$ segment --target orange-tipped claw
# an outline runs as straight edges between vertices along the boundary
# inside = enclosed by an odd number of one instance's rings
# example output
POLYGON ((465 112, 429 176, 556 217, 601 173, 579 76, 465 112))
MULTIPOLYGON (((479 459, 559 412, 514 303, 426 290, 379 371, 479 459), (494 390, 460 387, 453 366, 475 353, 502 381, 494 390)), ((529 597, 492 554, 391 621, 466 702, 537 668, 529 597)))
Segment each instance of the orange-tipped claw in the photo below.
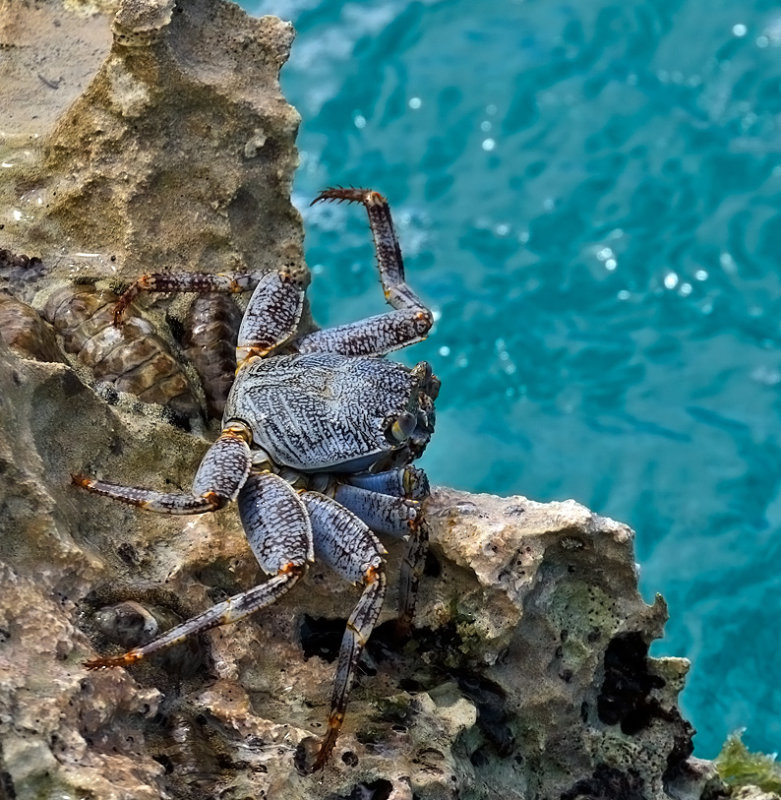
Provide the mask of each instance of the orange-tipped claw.
POLYGON ((71 474, 72 481, 74 484, 87 489, 91 488, 94 483, 94 480, 82 474, 71 474))
POLYGON ((383 203, 387 202, 385 198, 379 193, 371 189, 350 187, 334 187, 323 190, 309 205, 313 205, 319 202, 334 200, 340 202, 359 202, 365 205, 371 205, 382 202, 383 203))
POLYGON ((122 655, 114 657, 100 657, 84 662, 83 665, 87 670, 95 670, 119 667, 124 667, 136 662, 143 657, 133 651, 131 651, 122 655))

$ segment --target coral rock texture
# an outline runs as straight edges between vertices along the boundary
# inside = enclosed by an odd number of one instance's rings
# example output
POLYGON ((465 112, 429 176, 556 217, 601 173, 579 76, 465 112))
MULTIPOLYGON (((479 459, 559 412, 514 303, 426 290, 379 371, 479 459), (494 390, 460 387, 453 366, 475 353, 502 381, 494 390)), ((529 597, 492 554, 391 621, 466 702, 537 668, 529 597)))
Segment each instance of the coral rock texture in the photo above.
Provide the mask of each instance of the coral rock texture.
MULTIPOLYGON (((8 1, 0 17, 0 40, 6 48, 0 75, 0 118, 16 124, 0 130, 4 157, 3 236, 6 248, 17 249, 35 241, 47 265, 47 275, 135 278, 148 270, 257 271, 301 259, 300 219, 287 198, 297 158, 294 139, 300 117, 280 94, 277 75, 288 54, 293 35, 292 26, 270 16, 255 20, 231 3, 208 0, 127 0, 105 5, 118 7, 111 23, 112 39, 108 40, 107 17, 85 11, 70 12, 52 0, 29 9, 8 1), (69 49, 72 63, 57 89, 41 78, 33 79, 25 102, 54 106, 53 96, 63 95, 63 105, 51 130, 33 132, 20 121, 22 100, 14 89, 17 72, 44 74, 40 60, 62 27, 69 33, 56 41, 56 50, 78 47, 88 37, 94 45, 85 52, 69 49), (34 27, 40 15, 52 25, 30 42, 23 32, 34 27), (85 74, 95 63, 101 40, 104 46, 98 68, 87 81, 85 74), (81 84, 83 89, 74 100, 73 84, 81 84)), ((53 75, 66 67, 58 64, 48 68, 53 75)))
MULTIPOLYGON (((143 298, 135 319, 119 331, 112 326, 110 293, 148 271, 265 272, 282 264, 303 270, 301 222, 288 197, 297 158, 294 141, 300 117, 279 92, 278 75, 294 36, 291 25, 272 17, 253 19, 234 4, 209 0, 120 0, 21 3, 0 0, 0 151, 2 174, 0 197, 0 288, 40 311, 62 339, 62 346, 81 378, 110 392, 129 393, 145 402, 163 404, 173 415, 191 417, 219 407, 192 367, 177 358, 188 335, 187 297, 180 297, 160 311, 158 297, 143 298)), ((214 367, 213 359, 205 368, 212 383, 223 384, 236 363, 214 367)), ((23 349, 42 337, 4 334, 6 342, 23 349)), ((197 356, 202 343, 188 344, 197 356)), ((16 317, 29 313, 17 307, 16 317)))
MULTIPOLYGON (((326 716, 339 636, 357 593, 317 564, 300 588, 257 617, 213 632, 134 668, 88 673, 80 663, 96 651, 116 651, 261 579, 233 509, 186 520, 148 515, 81 492, 69 482, 69 471, 79 469, 138 484, 187 485, 207 444, 154 417, 111 408, 62 364, 25 360, 2 346, 0 418, 2 618, 0 622, 0 771, 18 796, 157 797, 559 797, 664 798, 685 772, 691 731, 675 706, 687 665, 679 659, 649 659, 648 644, 660 635, 666 611, 660 598, 650 607, 637 594, 631 530, 571 502, 546 504, 438 489, 427 506, 434 539, 413 640, 399 650, 381 624, 370 647, 332 763, 322 774, 303 777, 293 767, 293 750, 304 737, 319 732, 326 716)), ((396 598, 392 591, 382 621, 392 620, 396 598)), ((390 572, 398 570, 399 547, 391 547, 390 572)))
MULTIPOLYGON (((659 800, 717 796, 712 772, 690 758, 692 730, 676 708, 687 667, 683 659, 649 659, 648 645, 661 635, 666 613, 662 599, 647 606, 638 594, 631 530, 571 502, 546 504, 438 489, 427 504, 432 540, 413 638, 402 646, 393 638, 394 590, 367 650, 332 762, 322 773, 302 777, 293 765, 299 742, 324 730, 339 639, 358 592, 315 564, 302 584, 271 608, 236 625, 212 631, 130 668, 87 672, 82 663, 98 653, 120 652, 262 579, 232 507, 193 519, 150 515, 80 491, 69 477, 77 471, 135 485, 187 487, 209 442, 166 421, 156 403, 204 401, 180 355, 190 339, 176 340, 176 314, 163 302, 149 302, 149 320, 120 335, 110 324, 110 284, 149 270, 254 270, 302 261, 300 220, 289 203, 297 113, 282 99, 276 79, 292 38, 290 26, 272 18, 252 20, 232 4, 212 0, 121 0, 18 3, 0 0, 0 120, 4 178, 0 192, 0 283, 14 293, 0 307, 0 798, 274 798, 475 799, 479 798, 659 800), (132 372, 141 358, 157 365, 152 373, 132 372), (23 117, 23 102, 41 109, 34 119, 23 117)), ((396 575, 402 552, 389 544, 389 572, 396 575)))

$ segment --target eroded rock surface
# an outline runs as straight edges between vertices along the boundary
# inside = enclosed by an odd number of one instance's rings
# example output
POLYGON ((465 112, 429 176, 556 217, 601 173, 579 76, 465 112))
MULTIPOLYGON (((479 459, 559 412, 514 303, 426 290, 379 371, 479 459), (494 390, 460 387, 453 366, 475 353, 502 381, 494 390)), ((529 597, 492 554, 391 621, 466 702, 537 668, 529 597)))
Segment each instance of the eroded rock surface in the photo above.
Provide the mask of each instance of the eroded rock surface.
POLYGON ((149 269, 214 271, 251 270, 262 272, 281 263, 302 261, 300 219, 287 198, 297 158, 294 140, 300 117, 279 93, 278 73, 288 54, 293 35, 292 26, 273 17, 253 19, 232 3, 207 0, 138 0, 98 4, 49 2, 0 4, 0 41, 4 48, 0 76, 0 141, 4 163, 0 215, 4 248, 22 252, 32 245, 46 264, 46 278, 112 277, 130 281, 149 269), (38 114, 24 111, 40 105, 50 109, 45 130, 38 114), (48 68, 46 60, 66 51, 67 61, 48 68), (17 95, 22 73, 32 84, 24 84, 25 103, 17 95), (56 89, 44 71, 65 75, 56 89), (95 12, 102 6, 116 9, 115 17, 95 12))
MULTIPOLYGON (((0 767, 20 798, 45 791, 90 797, 352 797, 361 785, 369 797, 559 797, 664 798, 685 772, 691 731, 675 704, 687 667, 680 659, 648 659, 648 644, 661 634, 666 612, 661 598, 648 607, 637 594, 631 530, 571 502, 542 505, 520 497, 502 499, 437 489, 428 506, 434 542, 421 592, 417 631, 405 648, 396 649, 382 624, 373 638, 333 762, 323 774, 302 778, 293 767, 293 752, 300 739, 321 731, 328 709, 336 648, 357 593, 318 564, 290 596, 255 618, 208 635, 134 668, 88 673, 80 663, 96 652, 117 651, 262 579, 232 508, 189 520, 148 515, 84 493, 70 483, 69 472, 82 470, 133 484, 187 486, 207 443, 156 418, 109 407, 65 365, 24 360, 4 347, 0 351, 0 422, 2 608, 0 652, 0 767)), ((396 598, 392 591, 381 621, 392 620, 396 598)), ((391 545, 390 572, 396 574, 400 552, 391 545)))
MULTIPOLYGON (((259 276, 282 265, 304 272, 300 217, 288 198, 297 157, 294 141, 300 117, 281 95, 277 78, 294 36, 290 24, 272 17, 253 19, 232 3, 209 0, 118 0, 20 3, 0 0, 0 162, 0 288, 43 314, 60 337, 64 352, 84 381, 103 384, 103 390, 129 393, 148 403, 159 403, 186 422, 219 409, 219 400, 181 356, 183 349, 198 351, 202 343, 192 343, 192 329, 200 324, 187 316, 191 295, 162 305, 154 295, 139 299, 133 310, 134 320, 120 332, 111 325, 110 294, 147 272, 250 272, 259 276), (156 337, 153 356, 139 341, 156 337), (134 326, 150 334, 142 338, 134 326)), ((236 366, 226 363, 220 376, 207 364, 208 380, 220 385, 236 366)), ((18 335, 10 344, 27 346, 18 335)))

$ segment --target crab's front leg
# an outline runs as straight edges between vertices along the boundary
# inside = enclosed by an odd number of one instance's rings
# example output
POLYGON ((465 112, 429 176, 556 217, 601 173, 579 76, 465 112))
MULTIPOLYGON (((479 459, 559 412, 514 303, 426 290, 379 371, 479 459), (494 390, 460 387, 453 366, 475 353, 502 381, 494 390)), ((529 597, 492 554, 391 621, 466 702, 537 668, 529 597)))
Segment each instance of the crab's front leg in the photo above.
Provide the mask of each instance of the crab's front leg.
POLYGON ((396 310, 351 323, 314 332, 300 338, 297 343, 300 352, 335 352, 347 355, 383 355, 391 351, 425 339, 433 323, 432 313, 406 282, 402 256, 387 200, 378 192, 369 189, 351 188, 331 188, 323 191, 313 202, 330 201, 360 202, 366 209, 373 237, 381 281, 386 301, 396 310))
POLYGON ((115 657, 101 657, 86 662, 87 669, 126 666, 203 631, 233 622, 272 604, 296 584, 313 558, 312 532, 306 509, 296 493, 284 480, 271 473, 250 475, 239 494, 238 501, 241 520, 250 545, 262 569, 272 576, 269 580, 214 606, 174 628, 152 642, 115 657))
POLYGON ((360 656, 380 614, 386 590, 386 581, 383 557, 385 551, 380 542, 360 519, 330 498, 314 492, 303 492, 301 496, 310 516, 316 557, 327 563, 345 580, 363 585, 363 592, 347 623, 340 650, 326 734, 318 746, 315 739, 303 740, 296 758, 297 766, 302 772, 309 773, 323 768, 334 747, 343 722, 348 696, 354 680, 360 656))

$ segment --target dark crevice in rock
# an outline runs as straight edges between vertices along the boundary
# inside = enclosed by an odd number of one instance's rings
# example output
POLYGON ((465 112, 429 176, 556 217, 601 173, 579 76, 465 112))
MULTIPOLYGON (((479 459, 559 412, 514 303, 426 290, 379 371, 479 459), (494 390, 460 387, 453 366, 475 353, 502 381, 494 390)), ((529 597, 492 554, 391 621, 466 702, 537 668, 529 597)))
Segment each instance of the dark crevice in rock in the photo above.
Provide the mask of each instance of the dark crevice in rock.
POLYGON ((174 766, 169 756, 165 754, 156 754, 151 757, 159 763, 164 767, 165 773, 167 775, 171 774, 174 770, 174 766))
POLYGON ((425 563, 423 573, 425 577, 437 578, 441 576, 442 568, 439 559, 429 550, 426 555, 425 563))
POLYGON ((192 424, 190 414, 186 411, 173 407, 169 404, 162 407, 162 415, 163 419, 172 425, 188 433, 192 431, 192 424))
POLYGON ((330 663, 337 658, 342 637, 344 633, 347 620, 343 618, 327 618, 323 617, 315 618, 304 613, 299 630, 299 640, 306 660, 316 655, 330 663))
POLYGON ((648 672, 648 644, 638 631, 616 635, 606 649, 604 660, 605 677, 597 703, 597 709, 600 720, 609 725, 620 724, 623 734, 634 735, 646 728, 654 717, 669 719, 669 713, 661 708, 657 700, 648 697, 651 691, 666 686, 663 679, 648 672))
POLYGON ((0 739, 0 800, 15 800, 17 794, 11 774, 7 770, 4 758, 2 741, 0 739))
POLYGON ((437 659, 440 665, 451 663, 455 666, 463 666, 466 660, 462 648, 463 641, 457 619, 452 618, 437 628, 421 627, 414 630, 415 645, 423 652, 437 653, 437 659))
POLYGON ((678 711, 674 708, 670 713, 670 718, 674 720, 674 726, 678 732, 673 739, 673 746, 667 758, 667 767, 663 775, 663 781, 665 788, 680 778, 684 778, 689 771, 688 759, 692 754, 694 749, 693 740, 695 730, 689 722, 683 719, 678 711))
POLYGON ((477 711, 477 725, 497 754, 503 758, 511 756, 516 744, 514 735, 509 723, 513 716, 506 706, 506 693, 498 684, 476 673, 470 673, 458 676, 458 685, 465 696, 475 704, 477 711))
POLYGON ((362 783, 355 785, 349 795, 331 795, 327 800, 387 800, 390 796, 393 789, 393 785, 390 781, 381 778, 369 783, 362 783))
POLYGON ((644 791, 644 782, 634 770, 622 772, 605 764, 598 764, 592 776, 586 779, 578 781, 572 788, 562 793, 561 800, 646 800, 646 795, 644 791))
POLYGON ((17 797, 12 778, 10 774, 6 771, 0 771, 0 800, 13 800, 17 797))

